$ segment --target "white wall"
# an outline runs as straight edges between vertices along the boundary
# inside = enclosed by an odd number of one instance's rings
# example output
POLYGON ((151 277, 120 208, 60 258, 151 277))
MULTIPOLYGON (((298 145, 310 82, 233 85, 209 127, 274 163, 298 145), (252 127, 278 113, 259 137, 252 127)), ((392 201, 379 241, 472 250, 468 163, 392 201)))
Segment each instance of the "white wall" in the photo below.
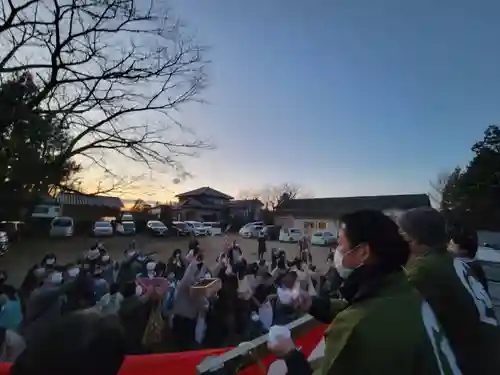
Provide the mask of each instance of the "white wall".
POLYGON ((34 218, 52 218, 60 216, 61 212, 59 211, 61 211, 59 206, 49 205, 40 204, 40 205, 35 206, 34 211, 31 216, 34 218))
POLYGON ((304 230, 305 226, 303 225, 306 223, 313 223, 313 228, 308 230, 312 233, 318 230, 327 230, 337 235, 338 231, 339 225, 338 221, 330 219, 319 219, 301 218, 297 218, 290 216, 285 217, 277 217, 275 221, 275 225, 280 225, 286 228, 296 228, 304 230), (326 224, 326 228, 319 228, 319 223, 323 223, 326 224))

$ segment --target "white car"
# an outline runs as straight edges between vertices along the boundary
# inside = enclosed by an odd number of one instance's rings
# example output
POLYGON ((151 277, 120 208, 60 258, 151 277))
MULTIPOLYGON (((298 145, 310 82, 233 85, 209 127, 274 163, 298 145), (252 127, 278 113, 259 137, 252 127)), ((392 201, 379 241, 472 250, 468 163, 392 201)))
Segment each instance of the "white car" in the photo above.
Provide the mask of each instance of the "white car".
POLYGON ((185 221, 184 223, 189 226, 189 229, 190 227, 192 233, 193 233, 197 236, 202 236, 207 235, 207 229, 203 224, 203 223, 195 221, 185 221))
POLYGON ((252 225, 248 226, 246 225, 240 229, 239 233, 242 237, 247 238, 258 237, 259 233, 262 231, 263 227, 262 225, 252 225))
POLYGON ((332 232, 326 231, 318 231, 314 233, 313 234, 311 238, 311 244, 313 245, 326 246, 330 245, 336 241, 336 237, 332 232))
POLYGON ((69 237, 73 236, 74 232, 74 225, 75 227, 74 220, 70 217, 57 217, 52 220, 49 234, 51 238, 52 237, 69 237))
POLYGON ((154 236, 164 236, 168 234, 168 229, 164 223, 160 221, 156 220, 151 220, 147 222, 146 226, 151 234, 154 236))
POLYGON ((303 235, 303 233, 301 229, 295 228, 283 228, 280 230, 279 241, 282 242, 298 242, 303 235))
POLYGON ((136 231, 135 223, 132 221, 126 221, 122 222, 116 223, 116 232, 122 235, 134 235, 136 231))
POLYGON ((112 224, 108 221, 96 221, 93 226, 93 235, 97 237, 102 236, 112 236, 114 232, 113 229, 112 224))
POLYGON ((222 231, 221 224, 217 222, 205 222, 203 223, 207 231, 207 235, 211 235, 213 236, 222 234, 222 231))

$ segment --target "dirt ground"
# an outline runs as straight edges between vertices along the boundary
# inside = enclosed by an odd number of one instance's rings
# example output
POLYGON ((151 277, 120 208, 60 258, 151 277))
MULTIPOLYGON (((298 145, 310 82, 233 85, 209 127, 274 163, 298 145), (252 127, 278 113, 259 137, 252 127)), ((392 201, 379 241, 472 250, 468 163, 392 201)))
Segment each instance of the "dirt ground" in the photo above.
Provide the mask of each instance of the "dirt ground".
MULTIPOLYGON (((40 261, 44 255, 50 252, 56 254, 58 258, 58 263, 63 264, 74 261, 83 255, 88 248, 96 243, 97 239, 90 237, 74 237, 66 239, 51 239, 25 240, 13 245, 7 254, 0 259, 0 269, 7 271, 10 283, 16 287, 20 285, 28 269, 34 264, 40 261)), ((184 254, 188 252, 188 238, 155 238, 139 235, 134 237, 115 237, 99 239, 104 245, 114 261, 121 261, 123 257, 123 252, 132 240, 136 240, 136 248, 145 253, 156 252, 156 260, 167 261, 175 249, 180 248, 184 254)), ((200 246, 204 251, 206 261, 211 267, 224 247, 224 236, 199 237, 200 246)), ((257 239, 244 239, 236 235, 228 235, 228 241, 236 240, 242 249, 245 257, 249 262, 257 259, 257 239)), ((268 241, 266 259, 270 260, 271 247, 286 249, 289 260, 298 255, 298 244, 293 244, 268 241)), ((325 268, 328 248, 324 247, 312 247, 313 262, 320 270, 325 268)))

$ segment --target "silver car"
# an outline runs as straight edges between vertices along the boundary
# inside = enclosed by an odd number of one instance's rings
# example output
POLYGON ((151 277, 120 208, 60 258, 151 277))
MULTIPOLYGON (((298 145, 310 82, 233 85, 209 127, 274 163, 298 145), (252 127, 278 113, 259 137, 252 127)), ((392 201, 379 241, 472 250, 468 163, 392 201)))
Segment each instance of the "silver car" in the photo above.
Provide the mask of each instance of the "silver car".
POLYGON ((94 223, 93 230, 93 235, 97 237, 104 236, 112 236, 114 232, 111 223, 108 221, 97 221, 94 223))

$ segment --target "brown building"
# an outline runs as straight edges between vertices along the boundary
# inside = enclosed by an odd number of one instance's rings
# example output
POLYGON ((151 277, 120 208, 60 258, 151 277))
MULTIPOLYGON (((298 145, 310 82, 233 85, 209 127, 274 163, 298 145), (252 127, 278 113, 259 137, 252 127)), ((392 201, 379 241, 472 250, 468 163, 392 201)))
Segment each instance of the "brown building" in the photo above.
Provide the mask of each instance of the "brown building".
POLYGON ((297 228, 311 232, 318 230, 327 229, 331 232, 338 233, 339 225, 339 220, 342 215, 359 210, 368 209, 380 210, 390 216, 396 217, 403 212, 409 209, 424 206, 430 206, 430 202, 429 197, 425 194, 409 194, 407 195, 367 196, 357 197, 325 198, 299 199, 295 199, 283 202, 276 210, 275 224, 290 228, 297 228))
POLYGON ((68 216, 73 218, 76 222, 83 221, 94 221, 104 217, 118 217, 123 206, 123 203, 120 198, 108 196, 89 196, 82 194, 62 192, 57 195, 56 200, 60 207, 60 216, 68 216))
POLYGON ((234 200, 231 196, 209 187, 203 187, 194 190, 179 194, 177 196, 179 203, 173 206, 173 212, 174 220, 185 221, 224 222, 235 216, 239 216, 251 221, 257 218, 263 203, 256 199, 248 200, 234 200))

